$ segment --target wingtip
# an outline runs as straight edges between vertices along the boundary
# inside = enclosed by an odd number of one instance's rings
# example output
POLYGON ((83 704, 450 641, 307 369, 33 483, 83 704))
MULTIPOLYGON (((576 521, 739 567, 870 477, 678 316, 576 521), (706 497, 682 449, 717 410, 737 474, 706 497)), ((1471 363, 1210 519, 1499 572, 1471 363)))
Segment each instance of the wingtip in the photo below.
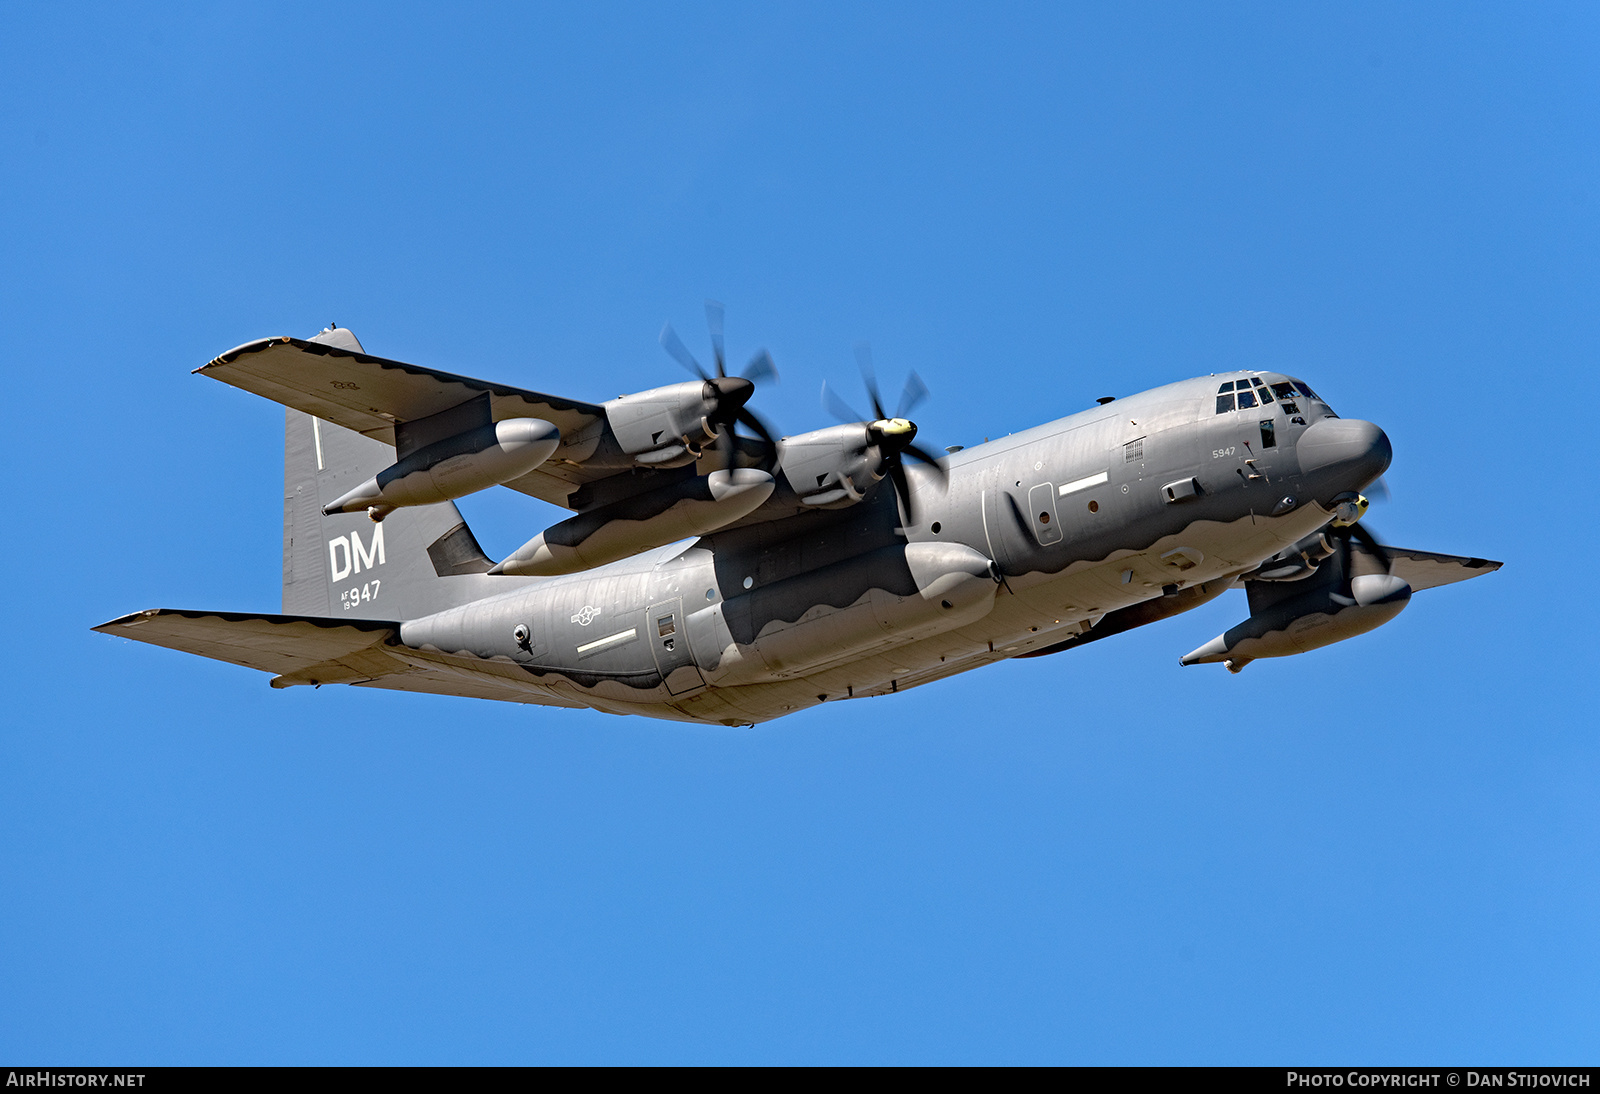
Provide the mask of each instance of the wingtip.
POLYGON ((117 629, 135 626, 161 615, 164 609, 148 609, 118 617, 90 628, 94 632, 111 634, 115 633, 117 629))
POLYGON ((274 344, 290 342, 294 339, 286 335, 255 339, 239 345, 219 355, 198 368, 192 370, 190 374, 199 374, 215 367, 227 364, 243 354, 260 350, 274 344))

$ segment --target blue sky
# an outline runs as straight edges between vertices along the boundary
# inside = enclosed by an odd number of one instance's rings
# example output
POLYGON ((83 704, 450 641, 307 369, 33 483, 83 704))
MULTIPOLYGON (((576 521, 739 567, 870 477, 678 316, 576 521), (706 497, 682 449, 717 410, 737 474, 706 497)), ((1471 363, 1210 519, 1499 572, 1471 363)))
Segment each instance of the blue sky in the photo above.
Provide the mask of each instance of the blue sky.
MULTIPOLYGON (((1600 759, 1592 694, 1597 651, 1585 580, 1596 537, 1591 409, 1597 335, 1597 11, 1588 4, 1303 4, 997 6, 7 6, 0 17, 0 322, 10 411, 0 766, 0 1058, 33 1063, 694 1062, 1592 1063, 1600 1046, 1600 759), (375 353, 594 401, 683 378, 655 340, 669 318, 697 349, 704 298, 724 300, 733 355, 770 346, 784 377, 757 405, 789 433, 825 424, 816 393, 825 377, 855 397, 852 343, 870 338, 886 387, 915 367, 934 391, 917 419, 930 443, 974 443, 1177 378, 1235 367, 1287 369, 1392 437, 1392 497, 1369 521, 1390 543, 1505 559, 1501 573, 1419 596, 1396 622, 1361 639, 1231 675, 1176 658, 1244 617, 1243 595, 1070 654, 1003 665, 888 699, 831 705, 749 731, 336 688, 271 692, 262 674, 91 634, 90 625, 145 606, 278 610, 282 417, 278 407, 188 372, 246 339, 345 324, 375 353)), ((490 554, 509 552, 555 513, 503 490, 462 504, 490 554)))

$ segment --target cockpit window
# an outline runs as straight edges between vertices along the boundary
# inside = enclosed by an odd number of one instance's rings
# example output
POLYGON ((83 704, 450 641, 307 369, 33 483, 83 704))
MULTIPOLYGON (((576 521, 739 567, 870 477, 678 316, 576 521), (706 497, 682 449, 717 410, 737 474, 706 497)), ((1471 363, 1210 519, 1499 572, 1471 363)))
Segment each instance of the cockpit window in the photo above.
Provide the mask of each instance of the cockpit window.
POLYGON ((1284 412, 1291 415, 1298 414, 1300 410, 1294 401, 1297 397, 1297 389, 1310 393, 1308 388, 1297 381, 1283 381, 1268 383, 1257 375, 1245 378, 1221 383, 1218 389, 1216 413, 1221 414, 1236 410, 1253 408, 1257 406, 1270 407, 1276 402, 1281 403, 1284 412))
POLYGON ((1318 401, 1322 401, 1308 385, 1303 382, 1296 381, 1295 385, 1304 396, 1310 399, 1318 401))

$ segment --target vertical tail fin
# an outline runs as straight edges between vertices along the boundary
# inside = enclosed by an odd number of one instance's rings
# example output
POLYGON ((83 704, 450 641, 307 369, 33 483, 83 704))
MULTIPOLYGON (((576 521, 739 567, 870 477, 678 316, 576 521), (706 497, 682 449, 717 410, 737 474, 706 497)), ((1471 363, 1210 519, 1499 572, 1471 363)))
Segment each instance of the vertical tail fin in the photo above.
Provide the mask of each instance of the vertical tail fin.
POLYGON ((285 429, 283 612, 289 615, 395 620, 411 619, 515 587, 522 582, 484 576, 491 565, 453 503, 397 509, 379 524, 362 514, 322 515, 321 508, 395 461, 394 452, 388 445, 288 408, 285 429))

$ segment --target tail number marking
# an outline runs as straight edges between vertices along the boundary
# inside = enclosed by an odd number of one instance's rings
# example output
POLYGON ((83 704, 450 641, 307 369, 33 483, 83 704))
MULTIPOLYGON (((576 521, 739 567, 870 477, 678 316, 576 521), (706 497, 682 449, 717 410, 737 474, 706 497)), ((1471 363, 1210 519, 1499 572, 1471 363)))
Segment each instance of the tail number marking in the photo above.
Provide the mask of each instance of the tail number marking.
POLYGON ((344 611, 348 611, 359 606, 362 602, 370 602, 377 598, 381 581, 376 579, 359 586, 341 591, 341 603, 344 611))
POLYGON ((373 536, 370 544, 363 543, 359 529, 346 536, 340 536, 328 541, 331 582, 341 581, 365 568, 371 570, 377 565, 386 565, 384 534, 384 527, 381 523, 373 525, 373 536))

